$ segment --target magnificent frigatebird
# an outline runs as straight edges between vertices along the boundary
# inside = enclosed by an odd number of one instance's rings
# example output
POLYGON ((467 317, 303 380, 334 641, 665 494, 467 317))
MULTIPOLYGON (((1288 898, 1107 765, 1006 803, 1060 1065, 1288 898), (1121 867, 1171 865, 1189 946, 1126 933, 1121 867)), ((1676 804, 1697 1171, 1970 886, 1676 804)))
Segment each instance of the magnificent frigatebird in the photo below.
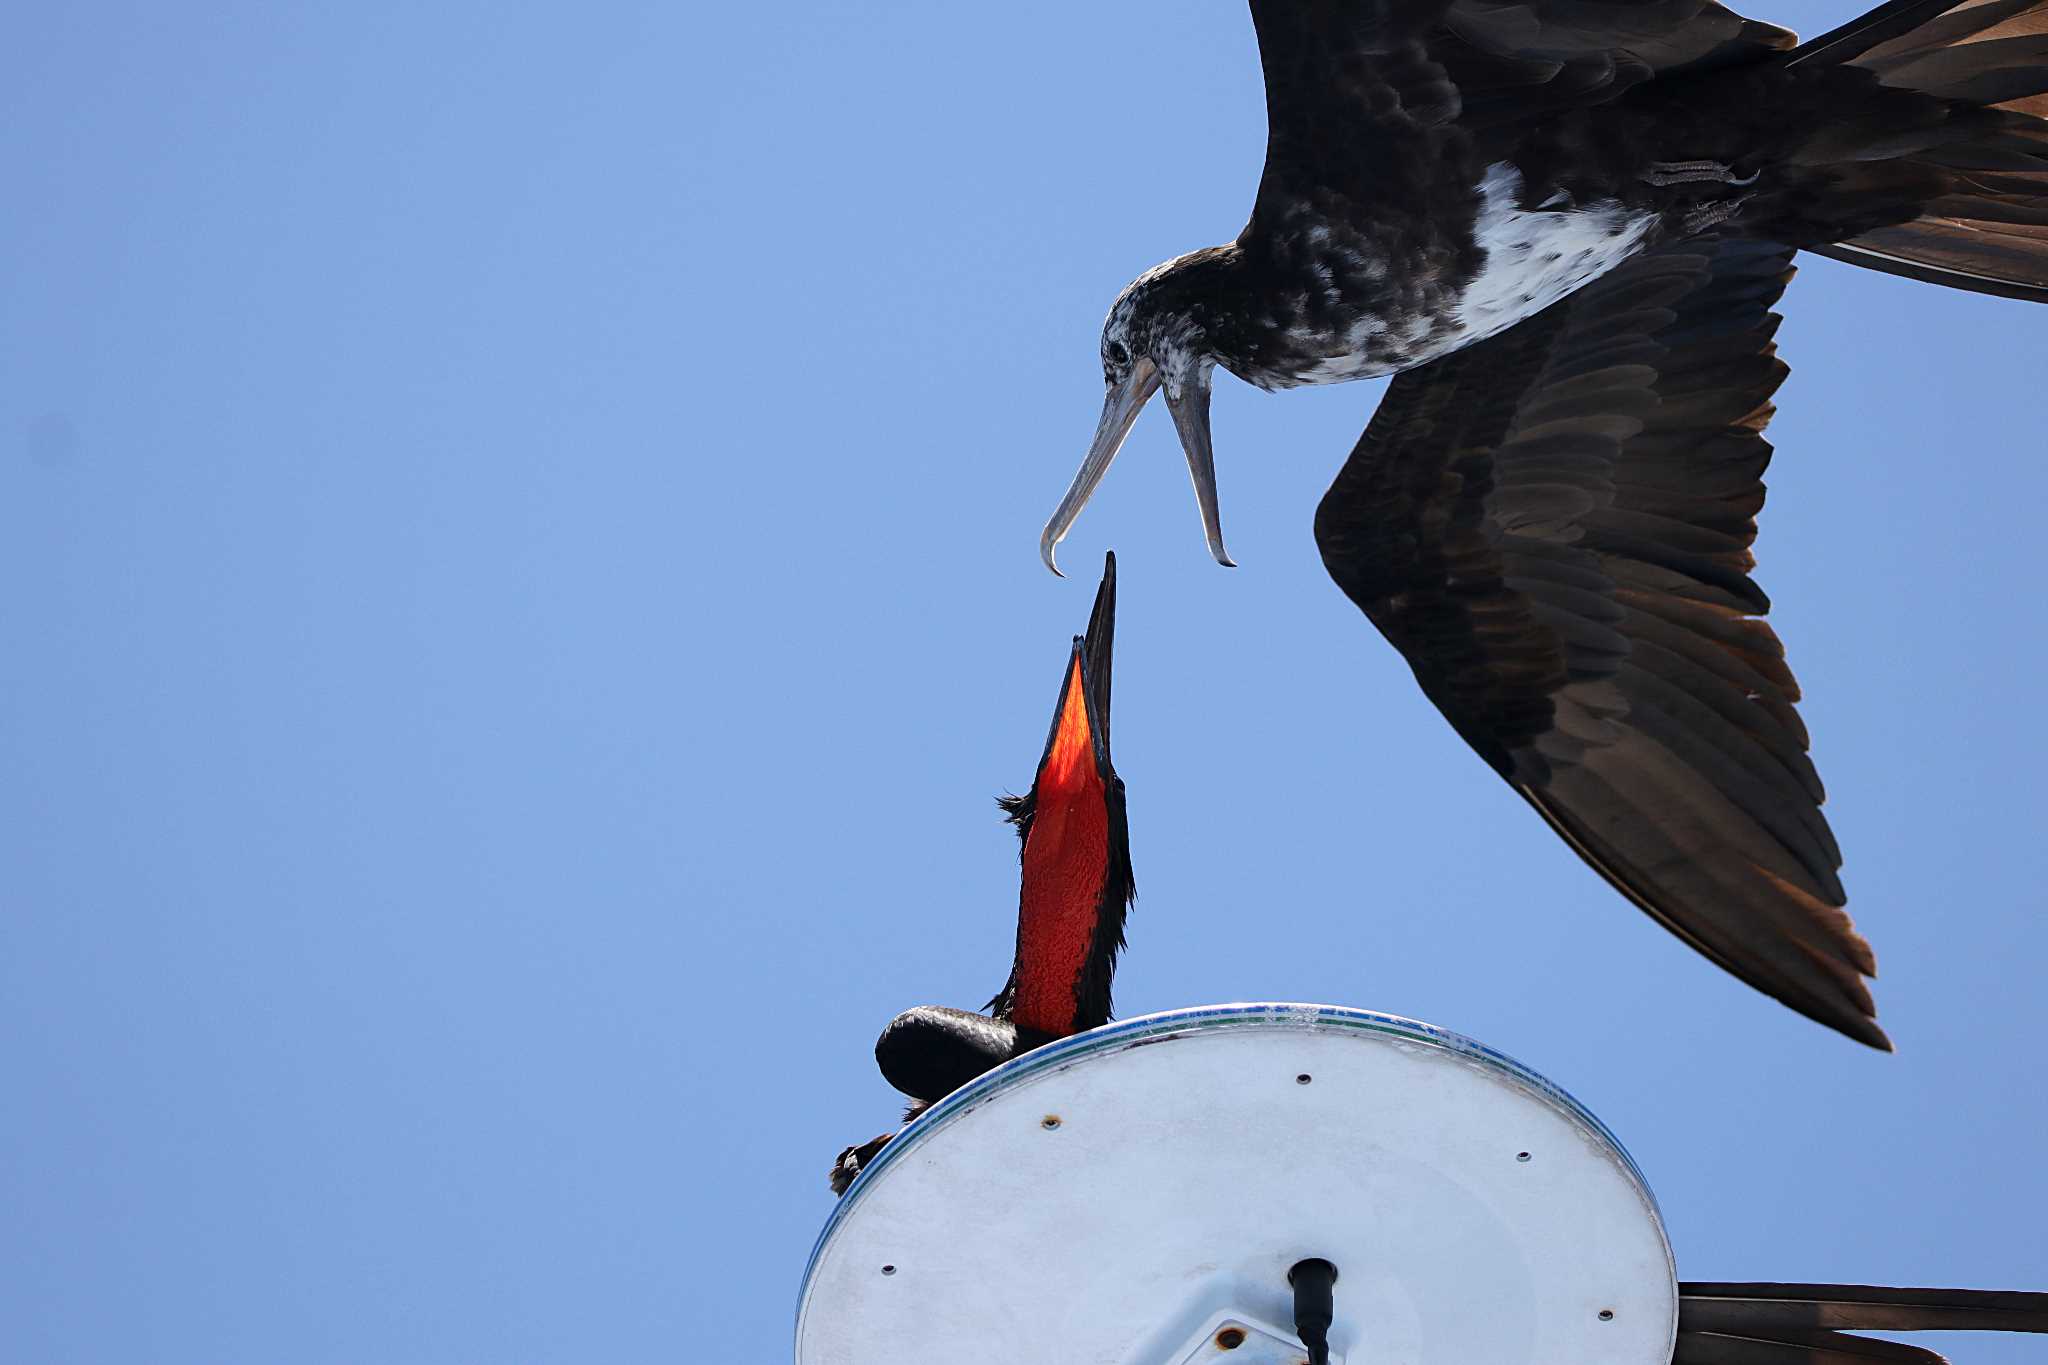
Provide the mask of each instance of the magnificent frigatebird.
MULTIPOLYGON (((1085 636, 1074 637, 1044 751, 1028 793, 998 801, 1020 838, 1021 883, 1015 956, 1009 979, 982 1013, 932 1005, 909 1009, 888 1023, 876 1045, 876 1059, 886 1079, 911 1100, 906 1120, 995 1065, 1051 1040, 1102 1025, 1111 1018, 1111 985, 1128 907, 1136 894, 1129 853, 1124 785, 1111 764, 1109 727, 1116 584, 1114 553, 1108 556, 1085 636)), ((832 1165, 830 1184, 840 1193, 893 1134, 845 1149, 832 1165)))
POLYGON ((1191 469, 1210 550, 1225 565, 1207 415, 1213 366, 1267 390, 1395 374, 1385 398, 1316 512, 1315 535, 1329 573, 1399 651, 1455 730, 1606 880, 1682 939, 1753 986, 1868 1045, 1889 1049, 1865 983, 1875 959, 1851 924, 1794 681, 1750 570, 1772 395, 1787 373, 1772 343, 1795 249, 1972 291, 2048 301, 2048 0, 1896 0, 1811 43, 1705 0, 1251 0, 1267 95, 1269 147, 1250 222, 1232 243, 1189 253, 1143 274, 1115 300, 1100 341, 1107 397, 1091 450, 1040 542, 1047 565, 1150 395, 1162 388, 1191 469))

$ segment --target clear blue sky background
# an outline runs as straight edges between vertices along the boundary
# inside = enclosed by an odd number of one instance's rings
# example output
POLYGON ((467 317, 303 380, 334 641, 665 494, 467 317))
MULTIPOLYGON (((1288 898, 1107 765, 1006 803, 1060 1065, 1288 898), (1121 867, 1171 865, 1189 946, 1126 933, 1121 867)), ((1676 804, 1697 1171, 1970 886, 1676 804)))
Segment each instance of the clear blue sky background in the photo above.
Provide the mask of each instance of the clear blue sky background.
MULTIPOLYGON (((1118 287, 1156 259, 1233 235, 1249 203, 1264 137, 1252 35, 1241 4, 882 5, 75 5, 17 12, 0 70, 0 1358, 31 1362, 781 1360, 832 1154, 893 1121, 869 1046, 892 1012, 919 1001, 977 1005, 1003 981, 1013 932, 1015 848, 989 797, 1026 784, 1103 546, 1123 562, 1116 725, 1141 889, 1117 996, 1123 1013, 1242 997, 1340 1001, 1422 1016, 1506 1048, 1574 1090, 1628 1142, 1661 1196, 1684 1276, 2048 1287, 2043 876, 2042 365, 2048 313, 1811 262, 1789 295, 1778 456, 1760 554, 1796 667, 1896 1057, 1862 1051, 1725 978, 1607 891, 1455 738, 1317 563, 1309 517, 1381 386, 1270 396, 1221 380, 1216 437, 1235 573, 1209 564, 1166 418, 1151 412, 1066 549, 1074 580, 1046 576, 1033 545, 1096 420, 1099 320, 1118 287)), ((1954 1342, 1973 1365, 2043 1359, 2041 1342, 1954 1342)), ((1771 10, 1813 31, 1850 14, 1839 0, 1771 10)))

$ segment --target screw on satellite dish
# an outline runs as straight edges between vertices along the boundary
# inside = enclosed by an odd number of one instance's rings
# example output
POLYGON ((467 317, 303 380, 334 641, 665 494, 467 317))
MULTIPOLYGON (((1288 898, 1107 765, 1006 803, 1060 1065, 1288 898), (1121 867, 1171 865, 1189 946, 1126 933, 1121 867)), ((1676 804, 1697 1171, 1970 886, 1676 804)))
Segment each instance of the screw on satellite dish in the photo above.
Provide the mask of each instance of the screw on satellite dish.
POLYGON ((1827 1365, 1902 1348, 1841 1335, 1839 1329, 1969 1328, 2048 1332, 2048 1294, 1798 1285, 1680 1285, 1651 1190, 1622 1146, 1587 1109, 1540 1075, 1476 1041, 1408 1019, 1328 1005, 1236 1004, 1145 1015, 1057 1041, 1001 1065, 946 1097, 879 1150, 848 1190, 819 1239, 804 1278, 796 1329, 796 1365, 901 1365, 905 1362, 1287 1365, 1401 1362, 1405 1365, 1729 1365, 1827 1365))

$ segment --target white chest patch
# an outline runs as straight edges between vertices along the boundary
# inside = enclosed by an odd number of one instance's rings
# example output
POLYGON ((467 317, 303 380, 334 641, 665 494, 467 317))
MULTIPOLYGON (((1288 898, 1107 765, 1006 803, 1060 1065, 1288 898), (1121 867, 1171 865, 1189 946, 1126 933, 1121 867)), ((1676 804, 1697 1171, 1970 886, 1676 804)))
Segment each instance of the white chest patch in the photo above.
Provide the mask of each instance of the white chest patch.
POLYGON ((1451 314, 1458 333, 1445 351, 1491 336, 1542 310, 1620 265, 1635 253, 1657 218, 1653 213, 1629 211, 1613 199, 1581 206, 1524 211, 1515 207, 1522 176, 1505 161, 1489 167, 1478 187, 1482 202, 1474 230, 1486 261, 1459 299, 1451 314))

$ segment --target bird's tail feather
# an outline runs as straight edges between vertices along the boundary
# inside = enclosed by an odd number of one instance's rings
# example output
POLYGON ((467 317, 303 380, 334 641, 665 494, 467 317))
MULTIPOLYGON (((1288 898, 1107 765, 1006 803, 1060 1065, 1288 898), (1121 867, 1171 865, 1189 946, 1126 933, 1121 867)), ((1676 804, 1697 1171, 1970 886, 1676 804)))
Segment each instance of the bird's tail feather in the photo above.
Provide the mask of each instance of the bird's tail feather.
POLYGON ((1801 246, 1852 264, 1976 292, 2048 302, 2048 0, 1894 0, 1786 54, 1784 63, 1794 69, 1846 68, 1868 74, 1886 91, 1933 96, 1933 101, 1893 102, 1897 120, 1854 121, 1818 132, 1805 150, 1813 160, 1827 160, 1848 187, 1915 186, 1919 212, 1908 221, 1870 228, 1840 241, 1801 246))
POLYGON ((1804 1284, 1681 1283, 1679 1327, 1672 1365, 1946 1365, 1943 1356, 1925 1348, 1852 1335, 1854 1331, 1910 1332, 1928 1330, 1978 1330, 2048 1333, 2048 1294, 2013 1291, 1985 1291, 1804 1284))

